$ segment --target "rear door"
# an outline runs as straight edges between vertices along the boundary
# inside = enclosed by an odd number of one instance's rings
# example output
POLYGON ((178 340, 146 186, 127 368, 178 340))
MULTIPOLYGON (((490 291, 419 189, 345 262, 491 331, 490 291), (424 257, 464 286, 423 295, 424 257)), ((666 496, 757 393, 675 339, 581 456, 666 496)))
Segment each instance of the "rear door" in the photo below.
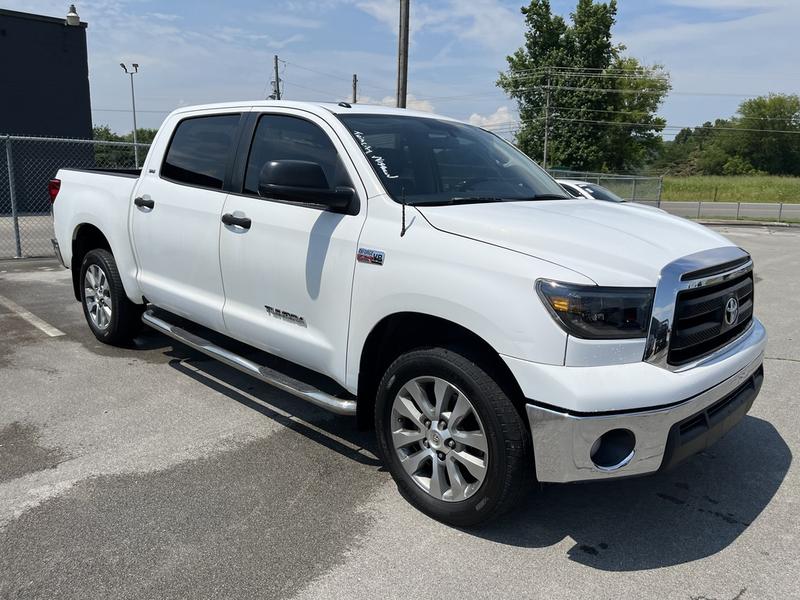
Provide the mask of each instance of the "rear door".
POLYGON ((227 198, 223 213, 250 220, 247 230, 234 224, 223 225, 220 235, 220 259, 226 294, 224 317, 230 335, 257 347, 340 380, 344 379, 351 293, 359 235, 366 215, 365 192, 357 173, 336 133, 323 119, 302 110, 275 109, 269 113, 252 112, 246 133, 232 193, 227 198), (357 214, 336 213, 319 205, 283 201, 258 194, 259 174, 266 163, 275 160, 311 161, 322 166, 329 187, 346 186, 355 188, 362 202, 357 214))
POLYGON ((222 312, 224 297, 219 261, 219 246, 220 220, 226 197, 226 184, 230 180, 242 112, 213 113, 178 117, 170 140, 160 140, 149 155, 163 158, 160 164, 146 164, 136 193, 131 218, 131 232, 138 263, 139 285, 150 302, 216 330, 224 331, 222 312))

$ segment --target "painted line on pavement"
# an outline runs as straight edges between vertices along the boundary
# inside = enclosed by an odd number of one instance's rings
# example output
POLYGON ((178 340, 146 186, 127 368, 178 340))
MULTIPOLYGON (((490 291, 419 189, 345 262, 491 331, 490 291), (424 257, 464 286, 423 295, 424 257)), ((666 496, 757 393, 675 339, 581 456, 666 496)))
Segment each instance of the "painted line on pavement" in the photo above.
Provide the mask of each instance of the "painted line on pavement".
POLYGON ((15 314, 47 335, 51 337, 56 337, 65 335, 65 333, 57 328, 49 324, 21 306, 0 294, 0 305, 3 305, 15 314))

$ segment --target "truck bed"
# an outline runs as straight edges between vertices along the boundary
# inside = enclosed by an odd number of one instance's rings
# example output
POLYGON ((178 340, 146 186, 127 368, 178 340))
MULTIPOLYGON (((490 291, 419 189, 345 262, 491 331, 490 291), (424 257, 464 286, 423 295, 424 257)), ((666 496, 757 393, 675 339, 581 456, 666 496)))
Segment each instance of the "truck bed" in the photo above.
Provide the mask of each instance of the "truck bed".
POLYGON ((90 173, 105 175, 129 177, 130 178, 138 179, 141 174, 142 169, 124 168, 88 168, 84 169, 76 168, 62 168, 61 171, 70 171, 90 173))

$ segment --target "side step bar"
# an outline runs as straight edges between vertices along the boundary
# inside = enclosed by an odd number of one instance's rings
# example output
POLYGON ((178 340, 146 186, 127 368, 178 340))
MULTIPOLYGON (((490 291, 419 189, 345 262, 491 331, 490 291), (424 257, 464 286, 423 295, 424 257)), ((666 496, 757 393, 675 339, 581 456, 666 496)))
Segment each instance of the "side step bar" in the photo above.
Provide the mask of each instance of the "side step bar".
POLYGON ((186 330, 171 324, 156 316, 152 310, 146 310, 141 318, 145 324, 170 337, 227 365, 308 402, 337 414, 346 415, 356 415, 356 404, 355 400, 341 399, 294 379, 273 369, 255 363, 243 357, 214 344, 186 330))

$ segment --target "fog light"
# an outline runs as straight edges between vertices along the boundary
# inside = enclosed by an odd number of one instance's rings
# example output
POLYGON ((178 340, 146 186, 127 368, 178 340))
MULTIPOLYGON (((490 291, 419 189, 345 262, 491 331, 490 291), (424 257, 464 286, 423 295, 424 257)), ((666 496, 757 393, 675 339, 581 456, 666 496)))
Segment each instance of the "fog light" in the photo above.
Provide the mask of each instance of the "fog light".
POLYGON ((635 436, 630 430, 624 429, 614 429, 605 433, 594 442, 590 451, 590 457, 593 463, 601 470, 610 471, 616 470, 624 466, 630 462, 634 455, 634 450, 636 441, 635 436))

